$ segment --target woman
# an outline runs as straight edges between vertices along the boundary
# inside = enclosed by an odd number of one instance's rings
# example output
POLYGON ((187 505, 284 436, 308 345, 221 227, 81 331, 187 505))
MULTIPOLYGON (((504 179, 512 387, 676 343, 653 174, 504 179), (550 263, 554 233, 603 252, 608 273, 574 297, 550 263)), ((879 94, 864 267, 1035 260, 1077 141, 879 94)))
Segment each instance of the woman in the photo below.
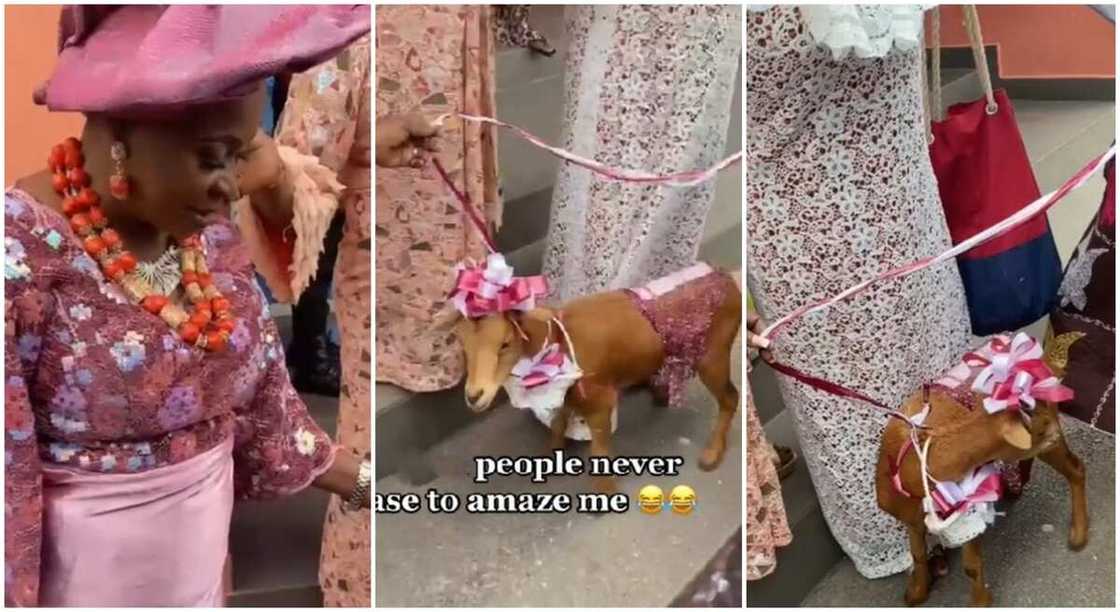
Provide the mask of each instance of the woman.
POLYGON ((69 139, 49 151, 48 170, 17 180, 5 199, 5 258, 6 604, 24 606, 218 606, 223 600, 222 580, 233 499, 294 493, 312 484, 369 507, 369 463, 336 448, 312 419, 288 380, 281 347, 237 231, 227 218, 229 203, 239 198, 235 171, 258 127, 264 76, 316 64, 370 30, 368 7, 82 6, 62 10, 59 64, 36 100, 53 110, 85 112, 87 122, 81 140, 69 139), (116 87, 90 87, 90 78, 114 82, 116 87), (242 49, 237 40, 271 41, 242 49), (193 29, 189 39, 179 35, 186 23, 193 29))
MULTIPOLYGON (((441 310, 450 287, 453 265, 466 258, 480 258, 486 252, 482 240, 456 210, 454 198, 433 170, 389 169, 378 171, 376 200, 377 324, 376 343, 377 379, 415 392, 444 390, 458 383, 464 372, 462 353, 451 334, 432 327, 433 320, 441 310)), ((447 110, 494 117, 494 58, 491 7, 485 6, 438 5, 402 5, 377 7, 377 116, 399 114, 418 109, 435 112, 447 110)), ((492 225, 500 222, 496 149, 490 130, 460 121, 447 121, 442 137, 441 161, 468 196, 483 210, 492 225)))
MULTIPOLYGON (((949 249, 950 241, 929 159, 922 108, 921 9, 914 6, 779 7, 748 13, 745 73, 747 96, 746 164, 751 178, 747 183, 748 270, 759 311, 766 319, 781 316, 810 301, 830 297, 874 273, 949 249)), ((806 317, 789 326, 771 347, 775 360, 893 404, 958 360, 972 342, 962 284, 955 266, 943 266, 882 285, 820 314, 806 317)), ((906 534, 896 520, 877 509, 873 483, 883 415, 867 405, 837 398, 783 377, 779 381, 785 407, 793 412, 803 454, 832 534, 863 576, 874 578, 902 572, 912 564, 906 534)))
MULTIPOLYGON (((368 349, 370 341, 370 163, 370 49, 368 36, 355 43, 334 58, 292 78, 274 142, 258 133, 260 147, 246 163, 240 183, 250 199, 239 203, 239 222, 245 235, 256 236, 258 227, 280 236, 279 249, 262 249, 258 254, 269 281, 274 294, 291 303, 299 299, 322 258, 317 256, 333 229, 336 206, 341 208, 345 217, 334 280, 334 304, 341 334, 342 378, 338 424, 338 444, 362 456, 370 455, 371 400, 368 349), (285 239, 287 227, 293 228, 294 240, 285 239), (294 274, 284 263, 295 258, 294 274)), ((370 607, 370 514, 332 500, 328 510, 322 554, 321 580, 326 606, 370 607)))
MULTIPOLYGON (((614 166, 663 173, 710 167, 723 158, 741 48, 741 10, 738 6, 696 5, 600 5, 569 7, 567 17, 569 37, 563 148, 614 166)), ((685 189, 637 185, 604 180, 581 168, 562 164, 555 184, 543 269, 550 282, 550 300, 561 302, 593 292, 638 286, 694 263, 716 187, 711 183, 685 189)))

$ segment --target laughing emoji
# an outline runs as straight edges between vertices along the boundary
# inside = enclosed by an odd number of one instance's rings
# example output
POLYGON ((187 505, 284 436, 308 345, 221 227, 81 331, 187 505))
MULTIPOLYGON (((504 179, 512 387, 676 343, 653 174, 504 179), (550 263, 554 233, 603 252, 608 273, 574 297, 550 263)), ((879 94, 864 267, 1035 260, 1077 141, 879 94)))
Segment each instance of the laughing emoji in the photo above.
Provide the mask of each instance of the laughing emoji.
POLYGON ((675 514, 683 515, 687 515, 691 513, 696 504, 696 495, 694 490, 690 487, 686 485, 678 485, 672 489, 669 497, 670 507, 675 514))
POLYGON ((638 496, 638 504, 642 512, 648 514, 656 514, 660 513, 664 501, 664 497, 662 489, 654 485, 647 485, 640 490, 638 496))

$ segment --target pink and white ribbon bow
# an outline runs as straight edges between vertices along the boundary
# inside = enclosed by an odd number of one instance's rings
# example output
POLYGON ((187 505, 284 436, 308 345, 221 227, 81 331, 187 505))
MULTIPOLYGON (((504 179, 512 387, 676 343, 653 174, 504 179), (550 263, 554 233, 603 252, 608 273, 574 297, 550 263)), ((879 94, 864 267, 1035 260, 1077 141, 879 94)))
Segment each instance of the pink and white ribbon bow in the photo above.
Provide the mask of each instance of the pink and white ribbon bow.
POLYGON ((935 488, 930 493, 940 518, 944 518, 960 510, 967 510, 969 506, 981 503, 998 501, 1002 493, 1002 484, 999 473, 994 464, 989 463, 980 466, 959 482, 938 482, 935 488))
POLYGON ((966 363, 978 362, 986 367, 976 376, 972 386, 972 390, 989 395, 984 401, 984 408, 989 413, 995 413, 1009 408, 1016 409, 1022 404, 1034 409, 1037 400, 1057 402, 1067 401, 1073 397, 1073 391, 1062 385, 1042 359, 1043 351, 1038 341, 1023 333, 1019 333, 1009 342, 1005 336, 996 337, 980 350, 965 356, 966 363))
POLYGON ((531 389, 552 382, 562 375, 573 377, 578 374, 578 369, 572 361, 561 349, 559 344, 553 343, 547 345, 532 358, 523 358, 514 367, 511 374, 520 380, 522 386, 531 389))
POLYGON ((546 296, 549 290, 547 281, 544 276, 517 277, 501 253, 491 253, 482 265, 471 265, 459 264, 456 269, 458 276, 450 298, 455 307, 467 318, 476 318, 511 311, 529 311, 535 307, 536 298, 546 296))

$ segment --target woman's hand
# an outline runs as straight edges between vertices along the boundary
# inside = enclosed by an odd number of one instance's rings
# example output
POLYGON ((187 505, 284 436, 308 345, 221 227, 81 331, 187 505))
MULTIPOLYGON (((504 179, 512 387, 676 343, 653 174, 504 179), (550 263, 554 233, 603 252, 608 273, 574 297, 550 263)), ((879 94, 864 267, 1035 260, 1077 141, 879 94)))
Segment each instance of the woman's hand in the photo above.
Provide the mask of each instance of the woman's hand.
POLYGON ((763 360, 769 363, 773 361, 773 356, 769 349, 771 345, 768 339, 760 335, 765 328, 765 325, 759 315, 753 312, 748 314, 747 341, 749 348, 758 349, 763 360))
POLYGON ((354 493, 358 479, 361 461, 357 456, 341 448, 336 454, 331 467, 313 482, 316 487, 338 495, 344 501, 349 500, 354 493))
POLYGON ((249 195, 262 190, 275 188, 283 178, 284 168, 275 141, 259 128, 252 142, 246 147, 245 156, 239 168, 239 189, 243 195, 249 195))
POLYGON ((376 129, 376 162, 378 166, 390 168, 405 167, 418 167, 423 164, 422 151, 435 151, 434 137, 438 135, 441 127, 439 122, 419 111, 406 114, 386 116, 377 120, 376 129))
POLYGON ((294 212, 293 190, 275 141, 259 128, 253 140, 246 148, 244 159, 238 169, 238 185, 242 196, 248 196, 255 211, 271 226, 281 228, 287 227, 291 222, 294 212))

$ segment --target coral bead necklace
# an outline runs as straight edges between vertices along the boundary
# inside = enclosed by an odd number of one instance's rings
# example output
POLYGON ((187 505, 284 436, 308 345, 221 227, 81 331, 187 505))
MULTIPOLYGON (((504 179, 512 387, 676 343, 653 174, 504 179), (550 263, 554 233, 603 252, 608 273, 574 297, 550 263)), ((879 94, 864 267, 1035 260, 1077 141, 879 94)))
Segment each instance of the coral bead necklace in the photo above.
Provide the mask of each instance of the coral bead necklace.
MULTIPOLYGON (((62 198, 63 212, 87 253, 98 262, 105 276, 119 284, 133 301, 164 321, 188 344, 210 351, 220 351, 225 348, 234 326, 230 303, 213 284, 202 250, 201 239, 196 234, 180 241, 179 255, 180 283, 184 298, 191 306, 190 312, 174 302, 165 287, 158 287, 151 274, 139 273, 137 258, 123 246, 120 235, 108 226, 108 221, 100 205, 100 197, 91 187, 90 175, 84 170, 84 158, 79 139, 69 138, 52 148, 48 161, 53 187, 62 198)), ((129 186, 123 176, 114 176, 110 182, 110 192, 118 199, 127 198, 129 186)))

